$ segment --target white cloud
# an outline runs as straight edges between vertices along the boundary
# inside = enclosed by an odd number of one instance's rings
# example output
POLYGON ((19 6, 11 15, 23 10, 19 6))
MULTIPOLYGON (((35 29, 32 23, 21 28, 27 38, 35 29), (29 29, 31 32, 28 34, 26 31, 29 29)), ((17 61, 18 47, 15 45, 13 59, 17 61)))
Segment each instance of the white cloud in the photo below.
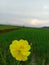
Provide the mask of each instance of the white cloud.
POLYGON ((6 24, 19 25, 29 26, 34 27, 32 26, 36 27, 47 26, 49 26, 49 0, 0 0, 0 24, 6 24))
POLYGON ((49 20, 45 20, 35 19, 16 19, 12 20, 8 20, 10 21, 4 20, 0 20, 0 24, 5 24, 18 25, 25 26, 36 27, 49 26, 49 20))
POLYGON ((36 28, 36 26, 39 27, 45 26, 49 26, 49 20, 44 20, 36 19, 32 19, 30 22, 30 24, 35 26, 36 28))

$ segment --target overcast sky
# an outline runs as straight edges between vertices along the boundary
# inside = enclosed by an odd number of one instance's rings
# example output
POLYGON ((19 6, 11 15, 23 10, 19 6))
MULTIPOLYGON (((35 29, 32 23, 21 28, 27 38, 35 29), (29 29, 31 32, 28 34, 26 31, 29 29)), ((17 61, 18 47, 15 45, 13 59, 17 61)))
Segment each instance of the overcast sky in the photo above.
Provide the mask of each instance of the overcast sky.
POLYGON ((19 25, 32 26, 40 27, 43 26, 49 26, 49 0, 0 0, 0 24, 8 24, 19 25))

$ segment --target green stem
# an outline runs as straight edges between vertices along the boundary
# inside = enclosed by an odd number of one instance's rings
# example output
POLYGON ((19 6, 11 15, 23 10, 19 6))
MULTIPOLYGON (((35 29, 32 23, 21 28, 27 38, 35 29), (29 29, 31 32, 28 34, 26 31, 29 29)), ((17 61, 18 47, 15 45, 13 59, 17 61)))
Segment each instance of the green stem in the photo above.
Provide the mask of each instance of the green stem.
POLYGON ((18 60, 17 65, 20 65, 20 61, 19 62, 18 60))

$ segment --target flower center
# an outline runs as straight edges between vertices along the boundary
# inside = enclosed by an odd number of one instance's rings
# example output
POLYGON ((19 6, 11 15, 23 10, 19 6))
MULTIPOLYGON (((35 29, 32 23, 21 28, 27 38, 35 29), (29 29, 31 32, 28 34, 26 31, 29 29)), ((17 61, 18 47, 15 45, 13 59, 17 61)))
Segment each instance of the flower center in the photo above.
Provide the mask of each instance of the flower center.
POLYGON ((21 50, 18 50, 18 53, 21 53, 21 50))
POLYGON ((22 45, 20 48, 21 49, 23 49, 22 45))

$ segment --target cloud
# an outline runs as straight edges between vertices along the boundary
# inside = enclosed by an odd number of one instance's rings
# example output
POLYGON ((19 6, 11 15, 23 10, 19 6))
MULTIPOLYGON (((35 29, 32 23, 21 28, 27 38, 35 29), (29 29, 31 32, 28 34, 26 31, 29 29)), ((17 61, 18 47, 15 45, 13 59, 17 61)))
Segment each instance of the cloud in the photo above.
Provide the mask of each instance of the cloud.
POLYGON ((45 20, 35 19, 37 18, 33 19, 28 19, 22 18, 24 19, 18 18, 20 19, 15 19, 7 21, 8 20, 0 20, 0 24, 4 24, 17 25, 23 26, 36 27, 40 27, 45 26, 49 26, 49 20, 45 20))
POLYGON ((30 24, 35 26, 36 27, 48 26, 49 26, 49 20, 44 20, 36 19, 32 19, 30 22, 30 24))

